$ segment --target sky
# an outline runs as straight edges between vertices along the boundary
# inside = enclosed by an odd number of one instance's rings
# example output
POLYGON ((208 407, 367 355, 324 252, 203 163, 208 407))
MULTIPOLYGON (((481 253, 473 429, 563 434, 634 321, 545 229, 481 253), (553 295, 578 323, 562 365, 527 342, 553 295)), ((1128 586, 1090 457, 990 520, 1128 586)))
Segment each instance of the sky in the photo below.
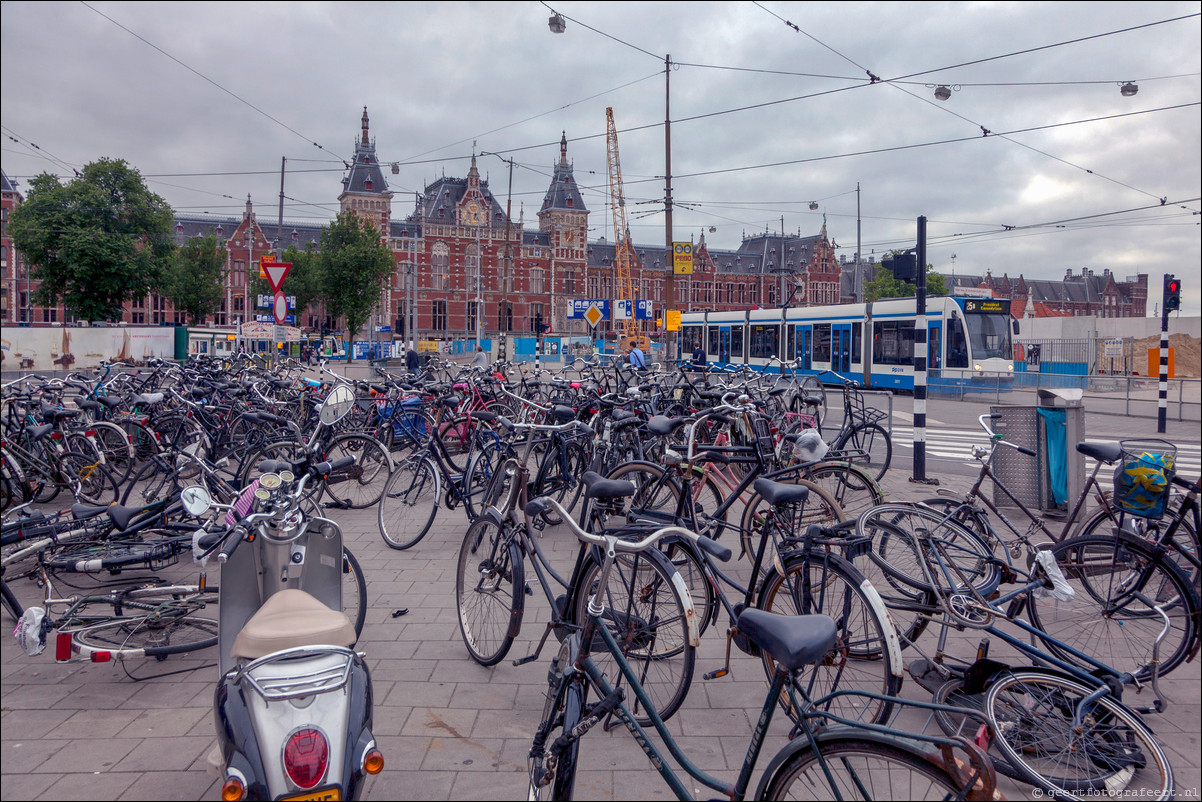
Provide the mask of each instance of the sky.
POLYGON ((636 246, 664 247, 665 117, 670 123, 674 239, 734 250, 744 238, 766 232, 815 235, 824 223, 841 256, 872 255, 915 246, 918 217, 927 218, 928 261, 943 273, 1062 279, 1068 270, 1150 275, 1149 315, 1159 303, 1163 273, 1183 278, 1183 314, 1202 311, 1202 27, 1200 2, 1091 3, 1065 2, 914 3, 706 2, 143 3, 89 2, 3 2, 0 11, 0 108, 4 172, 23 189, 41 171, 69 180, 75 169, 103 157, 125 159, 178 213, 240 216, 249 195, 262 225, 277 221, 283 160, 286 222, 321 223, 336 216, 345 162, 352 159, 365 106, 399 220, 413 212, 415 195, 440 176, 465 177, 473 153, 495 196, 534 229, 563 135, 590 217, 590 239, 613 239, 606 140, 607 108, 613 110, 627 217, 636 246), (548 29, 552 12, 564 17, 563 34, 548 29), (952 90, 946 102, 934 98, 938 85, 952 90), (1139 87, 1131 98, 1119 90, 1128 81, 1139 87))

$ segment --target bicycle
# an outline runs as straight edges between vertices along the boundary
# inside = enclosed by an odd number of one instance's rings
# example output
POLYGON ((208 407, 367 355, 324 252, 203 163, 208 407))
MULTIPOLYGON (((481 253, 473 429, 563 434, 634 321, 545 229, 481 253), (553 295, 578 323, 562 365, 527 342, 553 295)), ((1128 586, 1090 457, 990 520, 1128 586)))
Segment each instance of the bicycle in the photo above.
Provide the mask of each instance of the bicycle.
MULTIPOLYGON (((813 795, 817 798, 880 799, 902 790, 907 799, 989 799, 996 783, 991 764, 979 746, 963 738, 899 733, 880 726, 851 721, 821 710, 829 696, 812 701, 794 680, 798 671, 826 655, 838 639, 835 622, 826 615, 782 616, 757 610, 742 611, 737 625, 749 642, 768 653, 777 666, 736 781, 730 785, 693 766, 678 744, 606 624, 606 599, 600 593, 590 598, 583 627, 566 638, 549 671, 546 703, 527 758, 530 799, 572 799, 583 735, 611 715, 626 727, 676 797, 686 801, 694 796, 627 706, 623 686, 615 687, 593 657, 595 651, 609 656, 619 669, 622 680, 643 707, 668 752, 685 774, 728 799, 745 799, 774 712, 787 686, 794 689, 803 712, 793 733, 800 736, 777 753, 761 777, 754 799, 778 799, 813 795), (588 704, 589 690, 595 690, 599 701, 588 704), (954 749, 967 754, 967 760, 957 759, 954 749)), ((700 550, 722 561, 731 558, 730 550, 678 526, 660 529, 635 542, 610 535, 593 535, 569 523, 578 541, 603 553, 602 585, 621 554, 656 553, 655 543, 667 535, 687 540, 700 550)), ((539 498, 528 505, 527 515, 542 514, 556 502, 539 498)), ((921 708, 935 708, 924 703, 912 703, 921 708)), ((980 716, 965 709, 964 716, 980 716)))
POLYGON ((881 480, 891 465, 892 445, 890 434, 879 422, 887 418, 886 413, 868 406, 859 383, 828 370, 817 375, 831 374, 843 382, 843 399, 844 417, 840 428, 830 442, 832 449, 838 454, 845 454, 855 462, 860 462, 877 481, 881 480))

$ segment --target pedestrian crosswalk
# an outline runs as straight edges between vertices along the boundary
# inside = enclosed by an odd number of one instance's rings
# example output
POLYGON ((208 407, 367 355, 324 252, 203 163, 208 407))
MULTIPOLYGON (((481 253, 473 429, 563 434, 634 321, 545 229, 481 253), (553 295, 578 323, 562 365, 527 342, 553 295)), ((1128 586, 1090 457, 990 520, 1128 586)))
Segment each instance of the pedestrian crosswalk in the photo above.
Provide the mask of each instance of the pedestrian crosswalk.
MULTIPOLYGON (((988 446, 988 436, 980 429, 965 429, 942 426, 930 426, 925 429, 925 452, 928 459, 942 459, 977 465, 971 456, 971 446, 976 445, 988 446)), ((1197 477, 1202 469, 1202 447, 1198 444, 1177 444, 1176 472, 1185 477, 1197 477)), ((903 459, 908 459, 913 449, 914 427, 894 424, 891 435, 894 452, 894 465, 899 457, 899 452, 904 452, 903 459)), ((1093 465, 1092 460, 1087 460, 1087 469, 1092 471, 1093 465)), ((1101 441, 1103 438, 1087 438, 1091 441, 1101 441)), ((1098 479, 1103 479, 1104 470, 1098 479)))

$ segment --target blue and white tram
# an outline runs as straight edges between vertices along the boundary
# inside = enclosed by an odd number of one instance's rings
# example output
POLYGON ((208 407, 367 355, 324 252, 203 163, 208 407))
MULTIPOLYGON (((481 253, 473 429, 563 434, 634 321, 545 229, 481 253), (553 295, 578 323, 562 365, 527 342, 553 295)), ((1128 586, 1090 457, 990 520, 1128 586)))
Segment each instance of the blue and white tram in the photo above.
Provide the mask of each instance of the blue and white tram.
MULTIPOLYGON (((699 342, 705 347, 709 363, 722 366, 749 365, 767 371, 780 371, 780 360, 789 363, 800 359, 798 373, 814 375, 830 370, 874 388, 913 390, 914 298, 834 306, 752 310, 732 312, 686 312, 681 317, 681 353, 690 354, 699 342)), ((928 297, 926 315, 929 377, 932 384, 969 385, 977 381, 994 387, 998 380, 1012 380, 1014 368, 1011 337, 1019 327, 1009 314, 1009 302, 994 299, 928 297)))

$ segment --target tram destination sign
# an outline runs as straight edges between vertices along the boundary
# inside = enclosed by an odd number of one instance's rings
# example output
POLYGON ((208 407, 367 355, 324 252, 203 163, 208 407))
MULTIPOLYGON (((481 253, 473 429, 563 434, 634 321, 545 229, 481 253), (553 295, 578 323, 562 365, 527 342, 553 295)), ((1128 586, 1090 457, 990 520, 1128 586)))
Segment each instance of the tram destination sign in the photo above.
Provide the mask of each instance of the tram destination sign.
POLYGON ((1009 302, 1004 300, 986 299, 969 299, 965 301, 964 308, 965 313, 972 314, 1004 314, 1009 312, 1009 302))

